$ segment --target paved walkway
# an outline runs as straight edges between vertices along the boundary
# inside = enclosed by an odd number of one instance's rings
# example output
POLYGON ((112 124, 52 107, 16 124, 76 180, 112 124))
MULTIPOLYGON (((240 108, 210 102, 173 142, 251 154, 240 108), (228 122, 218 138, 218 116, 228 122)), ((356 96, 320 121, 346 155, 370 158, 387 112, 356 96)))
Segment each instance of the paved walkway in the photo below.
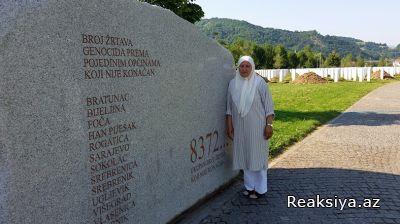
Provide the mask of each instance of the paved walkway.
POLYGON ((314 132, 271 163, 268 175, 269 179, 269 191, 264 199, 253 200, 241 196, 242 185, 240 181, 229 188, 187 216, 179 223, 225 223, 229 224, 244 223, 355 223, 400 223, 400 83, 394 83, 382 87, 370 93, 355 104, 344 113, 326 125, 314 132), (313 206, 312 200, 318 208, 300 208, 305 205, 313 206), (320 194, 319 205, 316 196, 320 194), (293 202, 288 209, 288 201, 293 202), (366 208, 362 207, 374 207, 374 203, 376 208, 366 208))

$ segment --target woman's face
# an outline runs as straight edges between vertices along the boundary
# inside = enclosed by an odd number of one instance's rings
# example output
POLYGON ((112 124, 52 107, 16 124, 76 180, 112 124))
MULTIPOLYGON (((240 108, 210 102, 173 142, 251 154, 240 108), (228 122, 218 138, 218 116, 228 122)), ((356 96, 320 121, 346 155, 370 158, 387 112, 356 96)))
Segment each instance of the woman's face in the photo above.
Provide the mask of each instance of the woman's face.
POLYGON ((250 75, 252 68, 250 63, 246 61, 243 61, 239 66, 239 73, 242 77, 246 78, 250 75))

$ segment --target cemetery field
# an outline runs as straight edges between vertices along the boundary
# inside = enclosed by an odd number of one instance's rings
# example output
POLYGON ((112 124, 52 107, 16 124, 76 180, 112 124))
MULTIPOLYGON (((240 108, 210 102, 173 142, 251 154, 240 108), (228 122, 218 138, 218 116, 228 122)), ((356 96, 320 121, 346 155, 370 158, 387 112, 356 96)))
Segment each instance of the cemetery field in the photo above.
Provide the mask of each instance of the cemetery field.
POLYGON ((361 82, 363 83, 348 81, 335 83, 319 84, 297 85, 293 84, 273 83, 269 84, 273 97, 276 117, 274 123, 274 134, 270 142, 270 158, 274 158, 286 148, 290 145, 300 140, 319 126, 326 123, 337 116, 366 94, 375 89, 383 85, 394 81, 381 81, 361 82))

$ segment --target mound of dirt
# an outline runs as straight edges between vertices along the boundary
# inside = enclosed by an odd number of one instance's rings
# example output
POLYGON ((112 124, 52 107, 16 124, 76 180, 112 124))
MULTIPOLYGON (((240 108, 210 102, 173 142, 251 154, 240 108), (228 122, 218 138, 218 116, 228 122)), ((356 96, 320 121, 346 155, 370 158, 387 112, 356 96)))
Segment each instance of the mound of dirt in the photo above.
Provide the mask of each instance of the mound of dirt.
MULTIPOLYGON (((381 71, 379 70, 374 72, 373 72, 371 76, 371 79, 378 80, 380 79, 381 71)), ((386 79, 393 79, 392 75, 391 77, 390 74, 385 71, 384 72, 383 78, 386 79)))
POLYGON ((315 73, 313 72, 309 72, 300 76, 293 81, 293 83, 298 84, 317 84, 326 83, 327 81, 315 73))

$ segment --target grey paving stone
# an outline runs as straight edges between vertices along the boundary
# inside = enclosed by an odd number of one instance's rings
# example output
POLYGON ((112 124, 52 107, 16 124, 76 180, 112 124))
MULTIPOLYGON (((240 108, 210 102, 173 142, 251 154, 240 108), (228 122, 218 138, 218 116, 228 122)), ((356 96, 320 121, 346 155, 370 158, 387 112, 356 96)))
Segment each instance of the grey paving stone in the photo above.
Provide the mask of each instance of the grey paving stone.
POLYGON ((219 200, 225 200, 224 207, 211 211, 206 208, 213 204, 214 199, 203 205, 202 213, 195 211, 179 223, 204 223, 196 221, 201 217, 217 217, 228 223, 361 223, 400 223, 400 148, 399 144, 400 134, 400 98, 398 94, 400 83, 386 85, 368 94, 338 117, 326 125, 318 129, 303 140, 292 147, 278 158, 271 162, 268 175, 269 181, 269 191, 266 197, 260 200, 251 200, 239 195, 242 187, 240 182, 218 195, 219 200), (365 199, 380 199, 379 208, 350 208, 346 205, 342 210, 340 206, 329 208, 288 208, 287 203, 288 194, 305 199, 315 198, 318 193, 322 198, 342 199, 353 198, 361 205, 365 199))

